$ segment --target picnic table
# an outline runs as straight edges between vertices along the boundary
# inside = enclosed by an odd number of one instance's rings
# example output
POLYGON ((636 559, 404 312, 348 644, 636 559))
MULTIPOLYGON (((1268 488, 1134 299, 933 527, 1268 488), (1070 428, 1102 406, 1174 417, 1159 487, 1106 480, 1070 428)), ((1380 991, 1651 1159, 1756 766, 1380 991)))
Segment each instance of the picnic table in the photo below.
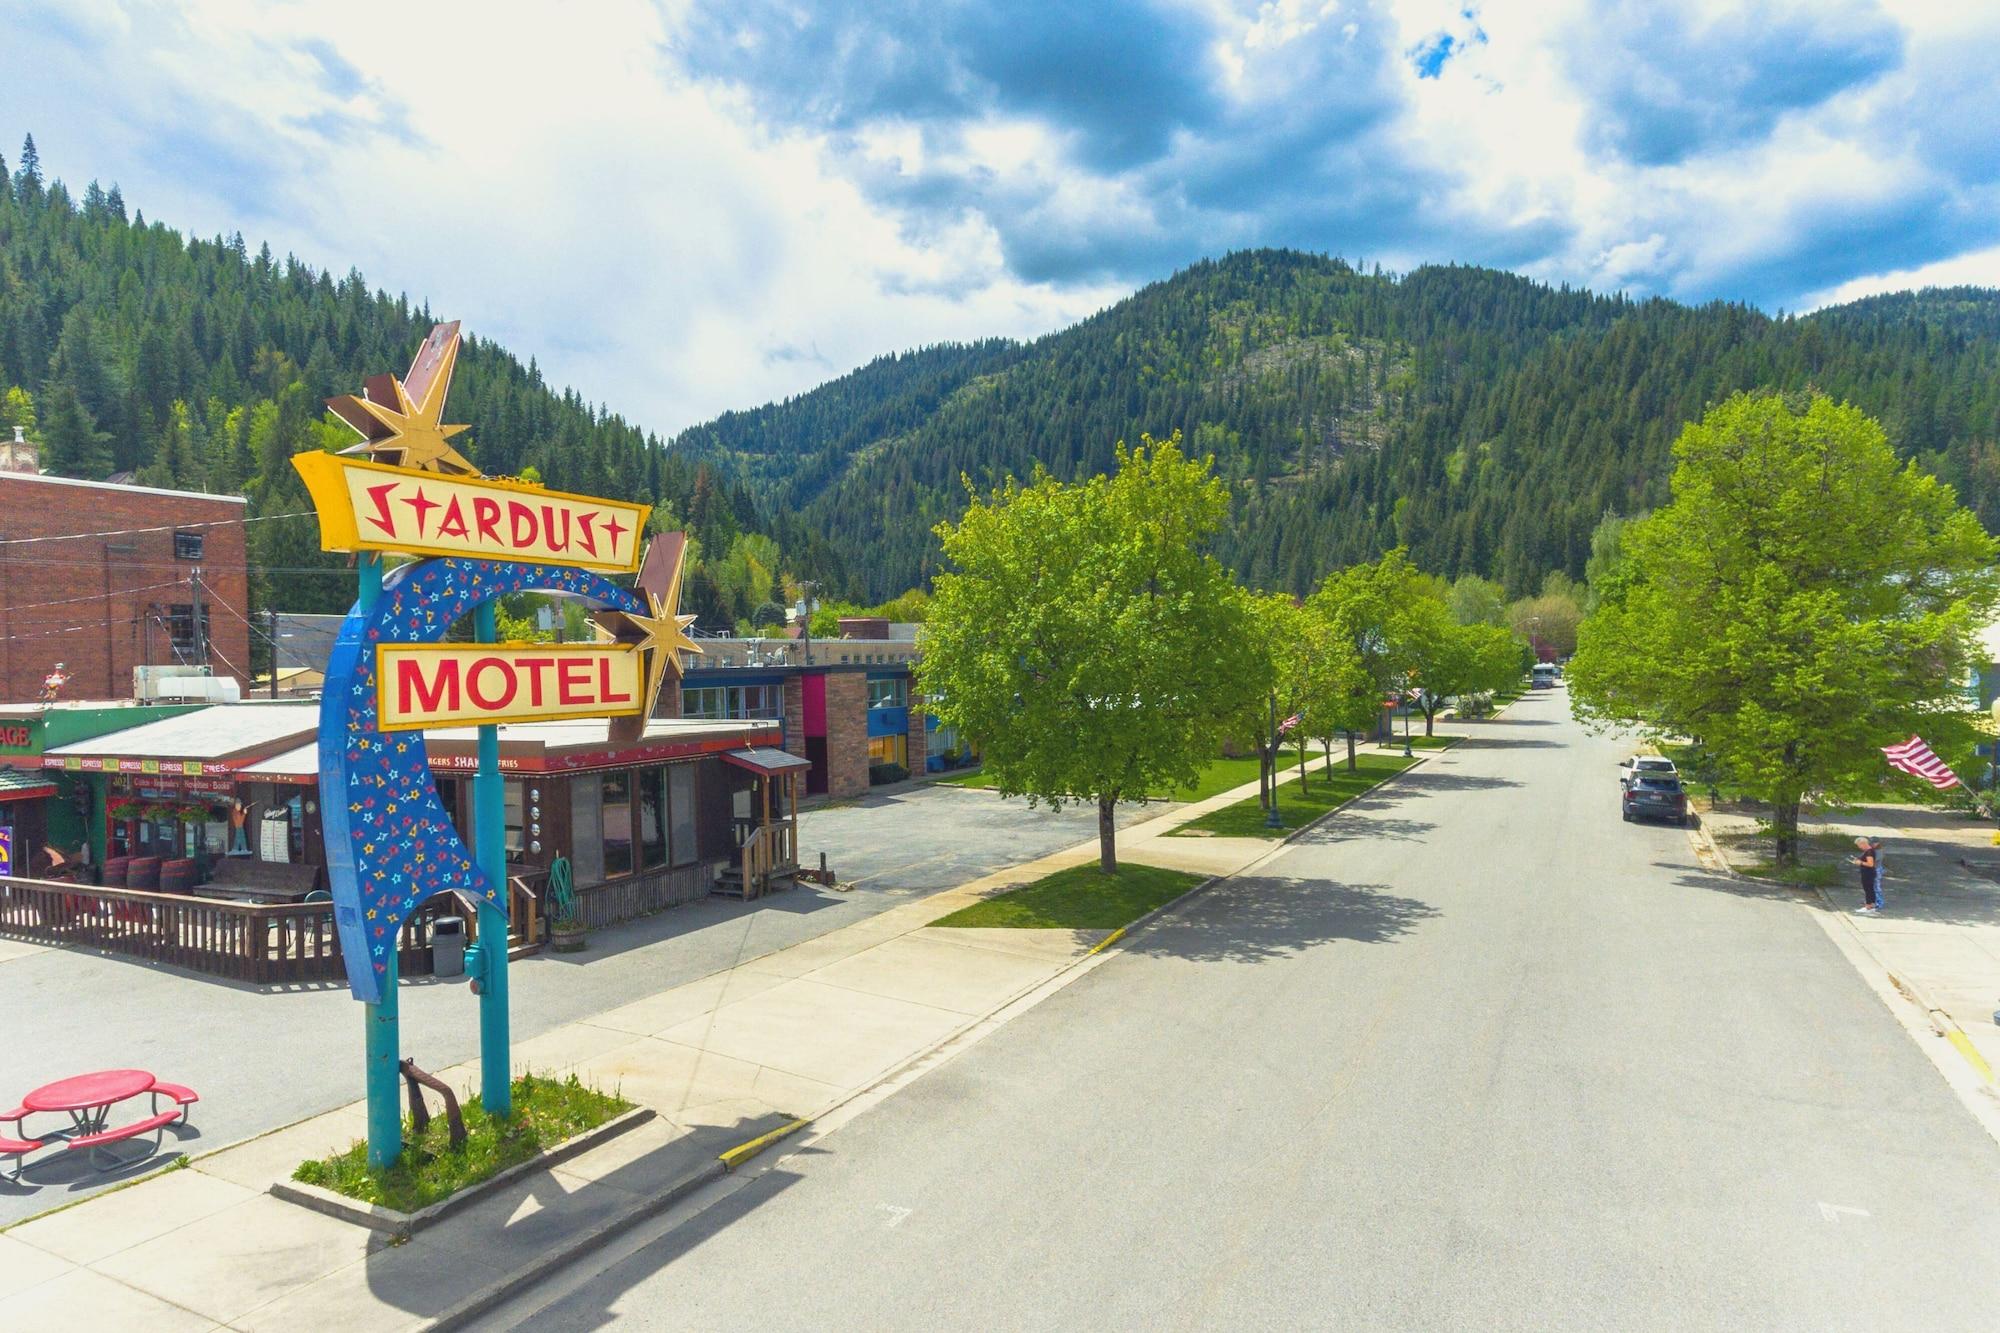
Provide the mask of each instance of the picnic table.
POLYGON ((48 1145, 48 1139, 61 1138, 65 1150, 88 1149, 94 1161, 117 1164, 107 1151, 109 1145, 152 1133, 155 1153, 159 1150, 165 1127, 177 1120, 186 1121, 189 1108, 200 1099, 192 1089, 160 1081, 151 1072, 134 1069, 117 1069, 72 1076, 30 1091, 15 1109, 0 1115, 0 1125, 14 1124, 22 1137, 0 1132, 0 1159, 14 1160, 13 1182, 20 1183, 24 1157, 48 1145), (108 1128, 111 1109, 119 1103, 150 1094, 153 1113, 133 1123, 108 1128), (71 1121, 69 1130, 41 1131, 45 1137, 26 1137, 25 1117, 37 1114, 67 1114, 71 1121), (165 1097, 173 1108, 162 1112, 158 1104, 165 1097))
POLYGON ((21 1104, 27 1111, 70 1114, 74 1135, 79 1137, 103 1133, 111 1108, 118 1103, 152 1091, 157 1081, 156 1075, 136 1068, 95 1072, 66 1078, 33 1090, 23 1097, 21 1104))

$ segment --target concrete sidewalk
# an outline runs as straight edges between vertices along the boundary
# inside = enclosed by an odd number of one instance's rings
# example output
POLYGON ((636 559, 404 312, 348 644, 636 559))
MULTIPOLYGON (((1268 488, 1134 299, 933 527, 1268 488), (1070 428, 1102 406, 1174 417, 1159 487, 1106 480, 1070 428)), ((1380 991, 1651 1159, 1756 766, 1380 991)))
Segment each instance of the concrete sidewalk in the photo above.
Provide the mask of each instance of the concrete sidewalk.
MULTIPOLYGON (((2000 848, 1993 845, 1993 826, 1925 806, 1869 805, 1838 816, 1801 818, 1801 835, 1824 844, 1806 847, 1809 863, 1840 862, 1853 853, 1852 838, 1865 834, 1883 838, 1885 906, 1879 915, 1862 915, 1858 873, 1842 864, 1839 882, 1818 891, 1825 907, 1855 942, 1921 1008, 1991 1089, 2000 1066, 2000 1030, 1993 1018, 2000 1005, 2000 881, 2000 848)), ((1755 832, 1758 818, 1752 813, 1714 811, 1704 816, 1705 826, 1727 856, 1729 841, 1755 832)))
MULTIPOLYGON (((95 1328, 127 1321, 156 1333, 176 1329, 419 1328, 503 1293, 534 1265, 647 1215, 719 1171, 722 1152, 842 1104, 1088 958, 1106 932, 942 929, 929 925, 950 911, 1097 855, 1095 840, 895 908, 820 937, 546 1032, 515 1047, 515 1072, 575 1073, 656 1112, 657 1118, 547 1170, 531 1173, 396 1245, 381 1233, 270 1195, 300 1161, 343 1147, 364 1135, 364 1104, 355 1102, 0 1232, 0 1328, 95 1328)), ((1264 839, 1165 839, 1168 829, 1257 792, 1253 783, 1132 826, 1120 835, 1120 858, 1213 875, 1235 874, 1281 845, 1264 839)), ((442 1072, 466 1096, 479 1085, 477 1061, 442 1072)))

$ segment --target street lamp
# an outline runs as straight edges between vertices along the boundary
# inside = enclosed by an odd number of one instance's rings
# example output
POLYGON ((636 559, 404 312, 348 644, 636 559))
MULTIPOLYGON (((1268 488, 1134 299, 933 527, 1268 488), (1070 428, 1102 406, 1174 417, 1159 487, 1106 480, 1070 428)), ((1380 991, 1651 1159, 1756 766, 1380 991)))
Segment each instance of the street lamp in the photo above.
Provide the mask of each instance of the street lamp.
POLYGON ((1278 738, 1275 690, 1269 695, 1269 723, 1270 729, 1269 750, 1270 786, 1266 820, 1266 828, 1283 829, 1278 807, 1279 770, 1278 765, 1278 738))

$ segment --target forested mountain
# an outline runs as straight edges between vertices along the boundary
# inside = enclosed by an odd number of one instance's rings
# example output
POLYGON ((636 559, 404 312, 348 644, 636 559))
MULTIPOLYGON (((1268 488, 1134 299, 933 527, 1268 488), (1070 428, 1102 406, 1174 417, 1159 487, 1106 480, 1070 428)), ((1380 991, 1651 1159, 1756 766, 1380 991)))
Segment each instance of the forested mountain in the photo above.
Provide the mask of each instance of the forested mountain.
MULTIPOLYGON (((355 271, 343 276, 247 247, 241 235, 195 240, 128 210, 118 190, 91 184, 78 201, 60 181, 45 180, 30 139, 12 176, 0 162, 0 429, 27 426, 47 471, 94 480, 129 472, 142 484, 247 495, 253 517, 295 513, 310 507, 289 458, 302 449, 348 445, 354 437, 322 410, 326 396, 358 390, 367 374, 402 372, 435 319, 430 309, 370 288, 355 271)), ((664 507, 660 522, 686 520, 701 533, 707 565, 691 590, 706 625, 726 625, 771 595, 779 560, 837 583, 846 573, 817 539, 795 522, 770 522, 764 535, 744 494, 622 418, 548 385, 532 362, 525 366, 492 342, 467 336, 458 362, 448 419, 470 424, 468 454, 490 475, 518 475, 533 467, 550 487, 649 500, 664 507), (725 566, 737 555, 740 588, 722 588, 725 566)), ((353 594, 341 557, 321 554, 310 518, 259 522, 249 528, 254 604, 290 611, 343 611, 353 594)))
POLYGON ((987 343, 884 359, 806 395, 683 432, 674 449, 756 482, 758 504, 797 513, 844 552, 870 598, 927 580, 936 562, 932 525, 963 507, 962 474, 982 488, 1041 463, 1065 478, 1109 468, 1115 442, 1179 430, 1236 485, 1235 513, 1221 553, 1252 583, 1304 592, 1325 572, 1403 542, 1427 570, 1496 576, 1515 594, 1532 591, 1552 569, 1581 576, 1592 530, 1606 511, 1631 514, 1664 501, 1671 443, 1684 423, 1736 389, 1817 387, 1881 417, 1901 451, 1954 483, 1991 528, 2000 528, 2000 294, 1972 288, 1874 297, 1803 318, 1774 318, 1743 306, 1604 297, 1476 267, 1427 267, 1399 277, 1360 273, 1335 258, 1263 250, 1198 264, 1079 324, 1026 345, 987 343))

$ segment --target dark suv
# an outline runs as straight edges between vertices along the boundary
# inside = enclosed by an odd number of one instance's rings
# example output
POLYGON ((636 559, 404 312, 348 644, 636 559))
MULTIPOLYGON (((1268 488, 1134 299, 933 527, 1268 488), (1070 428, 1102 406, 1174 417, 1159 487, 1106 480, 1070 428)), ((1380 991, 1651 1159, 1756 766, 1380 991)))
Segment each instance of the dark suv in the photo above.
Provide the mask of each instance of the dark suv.
POLYGON ((1688 807, 1685 793, 1677 776, 1652 774, 1641 771, 1635 774, 1625 786, 1621 797, 1623 817, 1627 822, 1640 818, 1666 819, 1685 827, 1688 822, 1688 807))

